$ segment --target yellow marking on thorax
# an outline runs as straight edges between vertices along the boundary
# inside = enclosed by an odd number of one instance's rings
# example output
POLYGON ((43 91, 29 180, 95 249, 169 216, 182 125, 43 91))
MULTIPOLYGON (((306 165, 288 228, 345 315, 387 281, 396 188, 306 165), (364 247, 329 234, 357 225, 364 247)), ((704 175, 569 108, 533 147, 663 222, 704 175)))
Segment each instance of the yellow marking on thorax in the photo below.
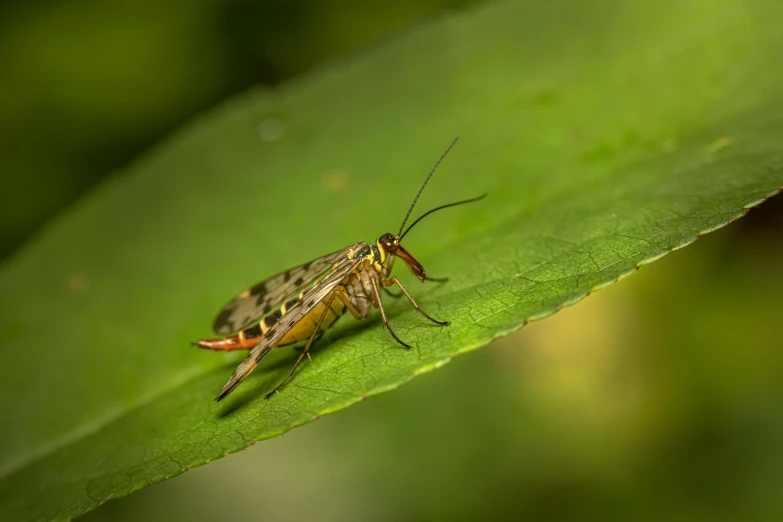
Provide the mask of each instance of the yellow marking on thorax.
POLYGON ((364 259, 358 266, 343 279, 343 283, 345 284, 350 281, 354 277, 360 277, 359 273, 370 268, 374 270, 378 269, 374 266, 377 264, 376 260, 374 256, 368 255, 364 259))

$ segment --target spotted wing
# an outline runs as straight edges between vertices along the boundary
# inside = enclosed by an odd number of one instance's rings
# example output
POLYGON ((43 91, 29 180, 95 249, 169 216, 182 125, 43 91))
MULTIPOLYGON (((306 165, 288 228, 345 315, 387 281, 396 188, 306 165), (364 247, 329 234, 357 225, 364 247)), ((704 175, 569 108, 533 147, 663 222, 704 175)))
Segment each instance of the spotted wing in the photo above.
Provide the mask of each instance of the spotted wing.
POLYGON ((236 297, 226 304, 214 321, 213 328, 217 334, 228 335, 243 329, 267 314, 279 306, 287 299, 299 293, 323 276, 345 257, 353 247, 353 245, 275 275, 253 286, 236 297))
POLYGON ((369 246, 365 244, 358 244, 348 248, 343 258, 326 277, 319 281, 303 295, 302 299, 288 310, 251 350, 248 355, 236 369, 215 400, 220 401, 233 391, 255 368, 259 363, 294 326, 325 298, 329 296, 336 286, 355 269, 359 266, 363 258, 369 251, 369 246))

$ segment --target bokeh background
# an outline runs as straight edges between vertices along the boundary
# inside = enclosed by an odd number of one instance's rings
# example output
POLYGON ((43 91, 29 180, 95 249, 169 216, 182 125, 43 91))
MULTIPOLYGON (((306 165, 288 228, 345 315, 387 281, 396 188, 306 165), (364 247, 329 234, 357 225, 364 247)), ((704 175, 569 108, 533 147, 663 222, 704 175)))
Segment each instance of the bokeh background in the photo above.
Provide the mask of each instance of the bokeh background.
POLYGON ((400 0, 384 3, 353 0, 171 0, 38 0, 31 2, 0 2, 0 195, 0 256, 8 256, 27 236, 112 171, 124 165, 198 113, 204 111, 230 95, 258 85, 272 87, 329 59, 380 41, 443 10, 468 5, 469 0, 400 0))
MULTIPOLYGON (((462 520, 513 515, 533 520, 783 520, 783 340, 783 203, 778 196, 726 228, 555 315, 402 387, 232 456, 109 503, 83 518, 91 521, 172 520, 462 520)), ((447 8, 465 8, 469 1, 401 0, 387 4, 352 1, 152 0, 41 2, 0 4, 0 195, 0 257, 10 256, 50 218, 189 119, 232 94, 258 84, 274 86, 333 57, 379 42, 447 8)))

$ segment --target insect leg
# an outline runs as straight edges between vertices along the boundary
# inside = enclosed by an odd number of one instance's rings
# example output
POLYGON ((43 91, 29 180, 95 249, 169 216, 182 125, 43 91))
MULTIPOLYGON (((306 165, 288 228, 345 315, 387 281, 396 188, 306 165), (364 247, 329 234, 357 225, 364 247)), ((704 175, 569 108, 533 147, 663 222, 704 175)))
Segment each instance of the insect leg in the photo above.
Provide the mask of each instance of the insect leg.
POLYGON ((309 353, 310 348, 316 338, 320 337, 319 332, 321 325, 329 311, 331 311, 331 304, 332 302, 339 292, 337 289, 328 299, 324 310, 316 324, 313 332, 304 349, 289 372, 281 383, 274 389, 265 395, 265 399, 269 399, 274 394, 278 392, 282 389, 292 376, 297 367, 304 357, 307 356, 310 361, 311 359, 309 353))
POLYGON ((402 284, 396 276, 392 276, 389 280, 393 283, 398 285, 415 309, 425 317, 434 323, 443 326, 447 326, 451 323, 448 321, 440 321, 433 318, 424 311, 417 303, 411 295, 407 290, 402 284))
MULTIPOLYGON (((421 282, 430 282, 443 283, 449 281, 448 277, 437 278, 428 276, 421 282)), ((386 286, 382 286, 384 292, 391 297, 395 298, 399 298, 403 296, 403 293, 394 293, 389 290, 386 286)))
MULTIPOLYGON (((385 285, 382 285, 384 292, 391 297, 398 298, 402 297, 402 293, 394 293, 389 290, 385 285)), ((387 274, 391 272, 393 268, 395 259, 396 260, 397 256, 392 255, 388 264, 387 269, 387 274)))
POLYGON ((375 293, 375 297, 377 300, 381 314, 383 323, 393 338, 400 344, 407 349, 410 349, 411 347, 396 336, 390 325, 386 316, 385 311, 382 304, 380 293, 377 280, 374 278, 370 278, 371 283, 375 293))
POLYGON ((367 317, 361 313, 351 301, 350 298, 345 291, 344 288, 338 288, 333 295, 339 298, 355 319, 362 320, 367 317))
MULTIPOLYGON (((382 285, 382 288, 387 295, 394 298, 398 298, 402 297, 403 293, 396 293, 392 292, 388 289, 386 285, 382 285)), ((387 273, 391 273, 395 260, 398 256, 392 256, 387 267, 387 273)))
MULTIPOLYGON (((312 345, 318 342, 323 335, 325 331, 320 331, 312 341, 312 345)), ((306 347, 297 347, 296 350, 302 353, 304 353, 306 347)), ((312 361, 312 359, 309 353, 307 353, 308 360, 312 361)))
POLYGON ((398 298, 402 297, 403 294, 401 293, 394 293, 389 290, 386 286, 383 286, 382 288, 386 294, 393 298, 398 298))

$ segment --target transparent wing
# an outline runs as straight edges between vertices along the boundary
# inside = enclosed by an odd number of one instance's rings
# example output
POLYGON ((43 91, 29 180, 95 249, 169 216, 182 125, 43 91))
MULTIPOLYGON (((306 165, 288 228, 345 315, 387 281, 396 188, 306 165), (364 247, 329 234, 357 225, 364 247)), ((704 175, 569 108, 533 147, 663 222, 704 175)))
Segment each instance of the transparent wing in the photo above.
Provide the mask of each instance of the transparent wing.
POLYGON ((328 275, 307 291, 301 300, 287 311, 250 351, 248 355, 236 369, 215 400, 220 401, 233 391, 255 368, 267 354, 294 326, 325 298, 329 296, 336 286, 355 269, 360 265, 363 256, 357 255, 353 258, 350 251, 347 258, 345 255, 328 275))
POLYGON ((278 307, 286 300, 314 283, 341 262, 353 248, 353 245, 275 275, 253 286, 236 297, 226 304, 214 321, 213 328, 217 334, 228 335, 243 329, 278 307))

